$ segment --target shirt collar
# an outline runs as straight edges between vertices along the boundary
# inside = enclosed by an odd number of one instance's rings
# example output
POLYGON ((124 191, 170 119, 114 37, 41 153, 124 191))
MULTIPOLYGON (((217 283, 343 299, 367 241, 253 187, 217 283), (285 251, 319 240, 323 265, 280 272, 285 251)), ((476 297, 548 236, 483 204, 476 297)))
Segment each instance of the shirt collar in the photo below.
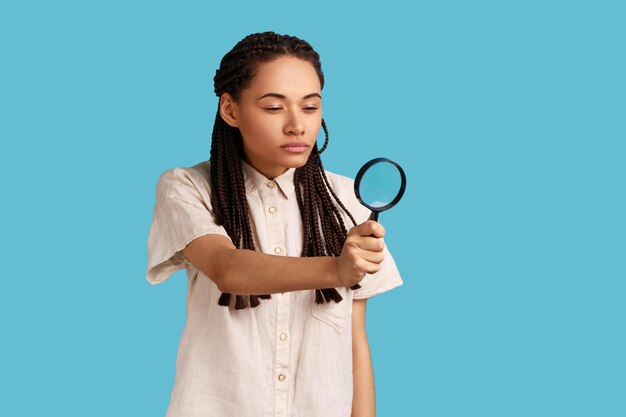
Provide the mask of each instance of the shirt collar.
POLYGON ((294 183, 294 178, 295 168, 289 168, 282 174, 276 177, 272 180, 270 180, 242 159, 241 160, 242 171, 244 175, 246 192, 248 194, 256 190, 262 185, 267 186, 267 184, 273 182, 277 184, 284 196, 288 199, 292 196, 295 190, 294 183))

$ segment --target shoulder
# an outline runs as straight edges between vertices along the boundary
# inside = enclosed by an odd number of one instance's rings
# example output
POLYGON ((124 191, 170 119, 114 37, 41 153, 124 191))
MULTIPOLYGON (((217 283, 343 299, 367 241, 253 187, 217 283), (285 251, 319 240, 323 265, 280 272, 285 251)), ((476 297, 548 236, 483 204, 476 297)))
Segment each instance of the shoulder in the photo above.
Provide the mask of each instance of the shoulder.
POLYGON ((201 195, 209 192, 210 186, 210 161, 203 161, 192 166, 184 167, 176 167, 168 169, 162 172, 157 181, 156 192, 157 200, 175 197, 181 198, 191 193, 201 195))
POLYGON ((366 220, 370 213, 368 209, 359 202, 354 191, 354 186, 355 180, 349 176, 343 175, 326 170, 324 170, 328 179, 330 185, 333 190, 339 199, 354 216, 358 224, 366 220))
POLYGON ((329 171, 325 169, 325 173, 331 185, 336 192, 342 192, 342 193, 354 190, 354 179, 350 177, 329 171))

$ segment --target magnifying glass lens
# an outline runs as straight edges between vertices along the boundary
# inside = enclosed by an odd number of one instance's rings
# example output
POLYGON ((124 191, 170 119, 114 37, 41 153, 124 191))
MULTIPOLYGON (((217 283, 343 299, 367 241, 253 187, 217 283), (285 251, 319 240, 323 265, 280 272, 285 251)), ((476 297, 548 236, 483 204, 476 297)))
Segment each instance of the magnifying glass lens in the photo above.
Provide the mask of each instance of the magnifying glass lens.
POLYGON ((387 163, 378 163, 369 167, 363 175, 360 185, 360 195, 364 203, 373 208, 383 207, 391 203, 399 193, 402 185, 402 178, 399 170, 393 164, 387 163))

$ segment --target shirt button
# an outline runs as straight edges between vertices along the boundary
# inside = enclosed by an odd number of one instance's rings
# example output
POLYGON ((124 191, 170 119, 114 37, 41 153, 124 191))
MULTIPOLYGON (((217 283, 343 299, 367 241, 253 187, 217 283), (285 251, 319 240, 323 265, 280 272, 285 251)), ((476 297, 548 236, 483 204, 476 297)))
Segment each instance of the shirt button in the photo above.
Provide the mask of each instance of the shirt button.
POLYGON ((280 247, 276 247, 275 246, 274 251, 276 254, 280 254, 281 253, 281 249, 280 247))
POLYGON ((268 211, 272 214, 276 212, 276 208, 274 207, 269 207, 268 211))
POLYGON ((282 382, 283 381, 285 380, 286 376, 284 374, 280 374, 278 377, 278 380, 282 382))
POLYGON ((275 185, 275 183, 273 182, 268 182, 267 185, 269 188, 273 188, 275 185))
POLYGON ((287 339, 287 335, 285 333, 281 333, 280 337, 280 341, 281 340, 283 341, 287 339))

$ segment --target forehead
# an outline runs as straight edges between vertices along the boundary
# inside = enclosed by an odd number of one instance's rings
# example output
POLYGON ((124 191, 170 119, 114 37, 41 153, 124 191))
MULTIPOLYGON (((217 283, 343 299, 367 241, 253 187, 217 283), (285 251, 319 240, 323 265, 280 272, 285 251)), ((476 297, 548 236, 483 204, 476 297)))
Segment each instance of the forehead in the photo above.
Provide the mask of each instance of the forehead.
POLYGON ((255 99, 268 92, 279 93, 285 95, 290 99, 299 99, 306 94, 314 92, 321 93, 319 78, 315 69, 308 61, 293 57, 281 57, 271 61, 261 64, 252 82, 246 92, 251 98, 255 99))

